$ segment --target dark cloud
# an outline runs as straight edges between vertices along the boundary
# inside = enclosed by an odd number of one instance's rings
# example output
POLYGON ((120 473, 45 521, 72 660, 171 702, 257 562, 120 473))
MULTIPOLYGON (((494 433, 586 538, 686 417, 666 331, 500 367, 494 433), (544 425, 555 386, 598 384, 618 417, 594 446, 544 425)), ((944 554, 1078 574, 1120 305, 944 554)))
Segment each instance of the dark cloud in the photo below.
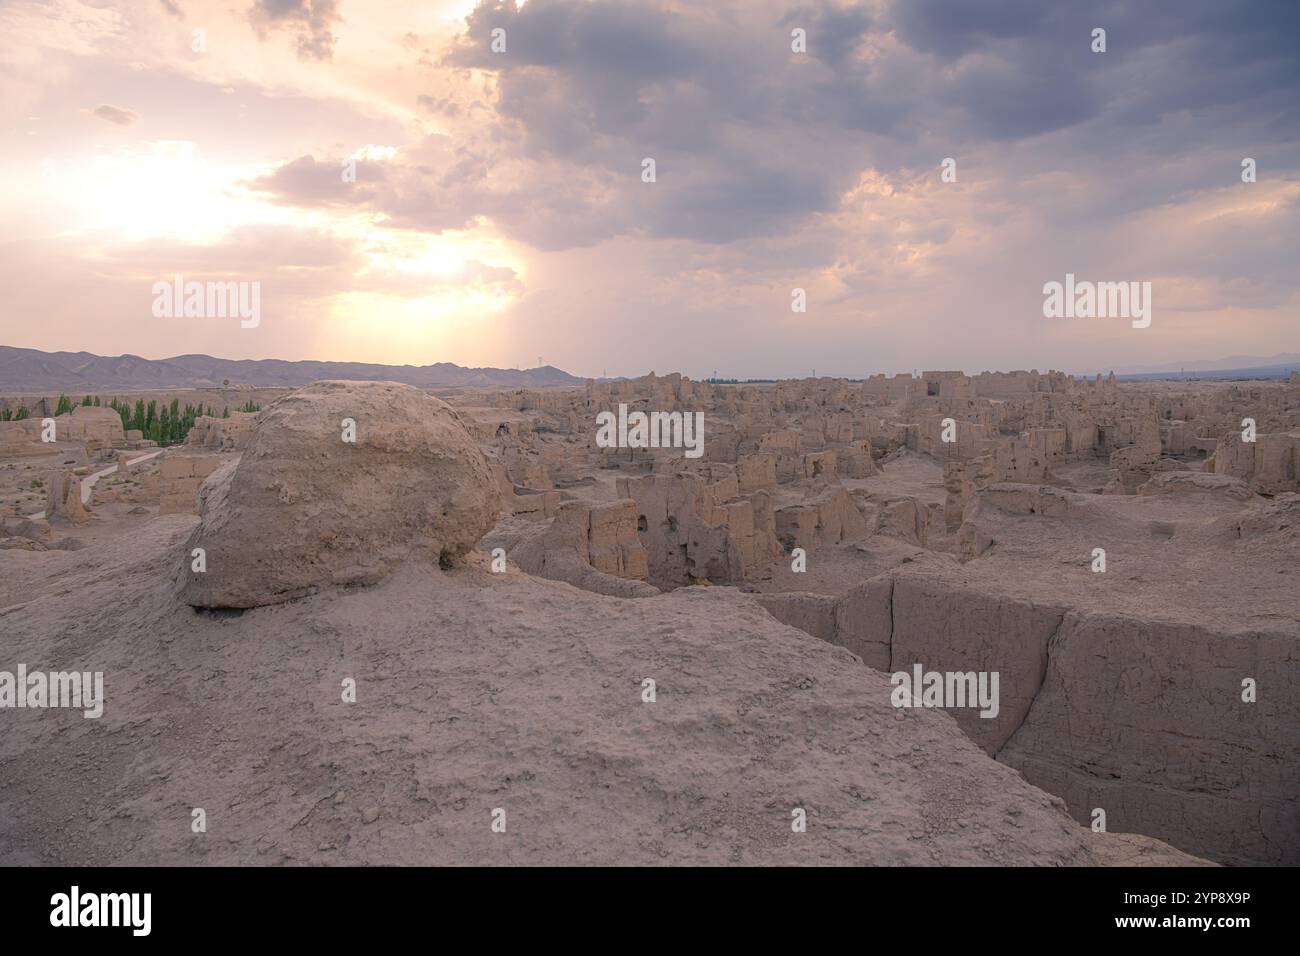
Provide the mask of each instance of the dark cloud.
POLYGON ((975 121, 974 130, 992 135, 1028 135, 1097 118, 1115 122, 1153 122, 1170 113, 1237 104, 1259 118, 1272 105, 1287 103, 1291 122, 1299 116, 1295 91, 1300 85, 1300 58, 1295 51, 1295 37, 1300 35, 1300 6, 1290 0, 1255 2, 1246 7, 1209 0, 1151 0, 1097 5, 1008 0, 969 5, 933 0, 909 0, 892 4, 890 21, 901 41, 958 69, 957 81, 966 90, 961 103, 975 121), (1016 99, 1030 118, 1022 123, 1009 122, 1007 100, 1016 99), (1107 53, 1091 52, 1092 29, 1106 30, 1107 53), (989 65, 974 71, 970 86, 961 65, 968 58, 981 58, 989 65))
POLYGON ((997 140, 1019 139, 1073 126, 1094 117, 1103 104, 1084 77, 1061 68, 1059 56, 1040 46, 1029 46, 1013 58, 992 53, 966 56, 953 69, 953 76, 947 84, 947 101, 964 113, 965 134, 997 140))
POLYGON ((139 121, 140 115, 133 110, 104 103, 93 110, 93 114, 113 124, 125 126, 131 125, 139 121))
POLYGON ((428 95, 419 95, 417 99, 417 104, 430 113, 453 117, 460 115, 462 111, 460 106, 450 97, 436 97, 428 95))
POLYGON ((268 175, 251 181, 248 185, 254 191, 271 195, 280 201, 301 206, 342 205, 363 203, 374 198, 374 186, 385 178, 385 170, 378 162, 366 160, 327 160, 319 162, 309 154, 281 166, 268 175), (355 178, 348 182, 344 175, 355 171, 355 178))
POLYGON ((835 69, 846 66, 872 27, 873 19, 864 7, 819 4, 812 6, 804 6, 786 15, 781 22, 786 27, 804 29, 806 37, 816 38, 809 48, 809 55, 835 69))
POLYGON ((339 0, 257 0, 249 12, 249 18, 259 31, 271 28, 288 28, 296 31, 296 45, 299 56, 304 59, 327 60, 331 58, 337 37, 331 32, 333 26, 342 21, 337 9, 339 0))
MULTIPOLYGON (((599 224, 584 224, 569 216, 545 232, 550 247, 622 233, 688 237, 716 243, 779 228, 834 201, 835 188, 851 181, 850 164, 835 158, 815 174, 780 141, 805 138, 781 113, 786 88, 799 83, 791 62, 789 28, 760 5, 751 18, 738 7, 659 8, 639 2, 579 3, 536 0, 519 9, 509 3, 481 4, 467 20, 466 32, 443 58, 446 64, 486 71, 495 77, 497 118, 521 134, 515 146, 521 158, 535 164, 568 164, 583 171, 563 189, 572 202, 595 213, 599 224), (660 180, 652 185, 639 182, 642 158, 655 158, 660 180), (506 53, 491 52, 492 30, 506 30, 506 53)), ((861 17, 851 12, 845 21, 861 26, 861 17)), ((541 213, 538 203, 527 203, 529 211, 541 213)))
MULTIPOLYGON (((651 235, 693 239, 714 243, 723 243, 758 235, 774 235, 789 231, 805 220, 811 211, 829 208, 837 201, 827 180, 811 169, 802 174, 795 170, 776 170, 755 161, 745 168, 734 165, 724 170, 711 170, 703 174, 687 173, 680 187, 673 181, 676 171, 669 165, 660 172, 666 181, 662 196, 649 197, 642 207, 645 232, 651 235)), ((658 189, 657 183, 644 189, 658 189)))
MULTIPOLYGON (((983 0, 978 4, 966 4, 940 0, 909 0, 891 5, 892 21, 901 40, 918 51, 933 53, 949 62, 973 51, 986 48, 997 40, 1041 38, 1046 34, 1048 25, 1059 20, 1069 5, 1038 0, 983 0)), ((1079 21, 1090 19, 1079 9, 1079 21)))

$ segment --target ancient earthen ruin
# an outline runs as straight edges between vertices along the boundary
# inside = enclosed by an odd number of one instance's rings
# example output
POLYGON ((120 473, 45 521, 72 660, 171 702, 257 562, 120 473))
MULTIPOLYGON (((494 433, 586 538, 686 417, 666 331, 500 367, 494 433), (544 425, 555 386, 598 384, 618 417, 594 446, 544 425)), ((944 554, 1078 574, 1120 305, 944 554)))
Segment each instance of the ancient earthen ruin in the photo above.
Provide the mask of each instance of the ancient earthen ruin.
POLYGON ((326 382, 270 394, 260 413, 197 420, 185 443, 158 449, 129 436, 111 410, 79 407, 43 442, 40 418, 0 423, 0 470, 10 502, 0 530, 0 629, 11 657, 105 672, 107 704, 100 721, 20 719, 0 739, 0 773, 18 761, 59 766, 94 759, 97 791, 30 773, 0 791, 0 862, 456 862, 480 855, 505 862, 1300 863, 1300 798, 1294 785, 1300 723, 1295 651, 1300 625, 1300 382, 1122 382, 1037 372, 937 373, 719 386, 673 375, 588 383, 585 388, 423 390, 393 383, 326 382), (596 416, 622 405, 630 412, 704 414, 704 455, 689 458, 682 447, 597 443, 596 416), (996 707, 897 699, 898 674, 998 675, 996 707), (145 805, 185 815, 200 799, 224 820, 219 841, 173 833, 145 805), (461 820, 505 806, 519 823, 520 839, 507 852, 461 820), (76 856, 59 856, 41 836, 56 825, 79 833, 76 856), (814 841, 793 837, 793 811, 830 826, 814 841))

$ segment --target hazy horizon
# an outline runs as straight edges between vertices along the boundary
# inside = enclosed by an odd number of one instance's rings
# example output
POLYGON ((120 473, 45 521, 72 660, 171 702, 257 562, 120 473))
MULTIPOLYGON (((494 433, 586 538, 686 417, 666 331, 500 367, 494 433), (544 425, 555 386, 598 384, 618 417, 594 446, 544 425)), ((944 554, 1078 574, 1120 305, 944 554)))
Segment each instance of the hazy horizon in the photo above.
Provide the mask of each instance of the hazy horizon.
POLYGON ((355 4, 346 0, 92 3, 8 4, 0 16, 0 125, 4 130, 1 279, 7 292, 3 342, 19 347, 162 358, 182 355, 528 369, 542 362, 584 378, 678 371, 696 378, 860 377, 873 371, 1156 368, 1217 358, 1300 352, 1294 249, 1300 244, 1298 9, 1293 4, 1131 3, 1086 8, 1008 0, 962 16, 931 0, 845 4, 585 2, 355 4), (180 274, 186 281, 258 284, 261 315, 253 328, 225 317, 156 317, 153 287, 180 274), (1045 318, 1044 284, 1067 281, 1150 284, 1150 326, 1119 318, 1045 318), (807 312, 791 312, 793 289, 804 289, 807 312), (1092 52, 1094 29, 1105 29, 1106 52, 1092 52), (643 182, 644 158, 655 159, 655 181, 643 182), (1244 159, 1253 159, 1257 181, 1243 182, 1244 159))
MULTIPOLYGON (((1034 364, 1016 368, 1009 367, 991 368, 962 367, 895 369, 870 368, 844 374, 818 373, 816 377, 825 377, 863 380, 874 375, 918 374, 927 371, 961 371, 968 375, 976 375, 983 372, 1048 371, 1062 372, 1075 377, 1086 377, 1113 372, 1120 376, 1166 374, 1181 371, 1191 374, 1240 370, 1268 369, 1293 366, 1300 370, 1300 353, 1277 353, 1270 356, 1224 356, 1217 359, 1171 364, 1167 366, 1129 367, 1118 365, 1102 365, 1093 371, 1034 364)), ((102 359, 134 357, 152 361, 179 360, 199 355, 223 362, 258 361, 282 362, 286 361, 353 362, 346 359, 286 359, 276 356, 242 359, 204 353, 149 355, 128 352, 111 355, 98 355, 102 359)), ((543 366, 457 366, 469 370, 477 369, 526 372, 549 368, 581 378, 638 378, 652 373, 662 376, 681 371, 675 368, 647 369, 629 374, 579 376, 567 369, 547 363, 543 366)), ((776 377, 737 374, 726 376, 719 374, 717 378, 753 382, 810 378, 818 370, 812 369, 807 373, 776 377)), ((383 365, 395 368, 455 364, 434 360, 426 362, 382 363, 360 363, 383 365)), ((48 354, 66 353, 77 354, 89 350, 64 349, 60 350, 40 350, 48 354)), ((0 389, 7 386, 0 374, 0 389)), ((714 377, 710 374, 697 377, 702 380, 714 377)), ((8 347, 6 343, 0 342, 0 349, 8 347)))

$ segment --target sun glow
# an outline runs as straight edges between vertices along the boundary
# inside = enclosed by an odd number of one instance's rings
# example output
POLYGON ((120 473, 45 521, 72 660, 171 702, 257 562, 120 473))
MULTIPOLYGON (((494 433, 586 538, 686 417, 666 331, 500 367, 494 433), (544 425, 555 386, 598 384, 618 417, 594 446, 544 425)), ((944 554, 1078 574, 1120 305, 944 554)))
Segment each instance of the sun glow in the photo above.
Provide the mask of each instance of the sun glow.
POLYGON ((286 219, 284 212, 265 209, 265 205, 233 188, 241 173, 203 160, 194 144, 186 141, 157 141, 89 156, 47 160, 42 166, 39 195, 32 197, 42 204, 45 219, 61 234, 93 232, 110 233, 126 242, 162 237, 192 242, 215 242, 232 228, 255 218, 286 219))
POLYGON ((427 364, 451 353, 461 356, 461 363, 493 364, 504 347, 506 336, 496 319, 509 304, 508 298, 472 289, 451 289, 432 295, 410 299, 379 292, 348 292, 332 297, 327 339, 330 352, 349 355, 353 360, 392 363, 427 364))

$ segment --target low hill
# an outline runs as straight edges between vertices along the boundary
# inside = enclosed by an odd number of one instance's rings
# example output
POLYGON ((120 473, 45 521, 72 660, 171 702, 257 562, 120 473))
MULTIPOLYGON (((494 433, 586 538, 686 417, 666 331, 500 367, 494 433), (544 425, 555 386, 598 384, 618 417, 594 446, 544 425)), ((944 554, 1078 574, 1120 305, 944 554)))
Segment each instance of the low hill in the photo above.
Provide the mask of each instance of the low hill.
POLYGON ((325 379, 395 381, 420 387, 488 386, 499 387, 536 387, 578 385, 585 381, 550 365, 531 369, 468 368, 445 362, 421 366, 341 362, 265 360, 232 360, 197 354, 152 360, 129 354, 111 357, 85 352, 45 352, 34 349, 0 346, 0 390, 55 390, 219 387, 225 382, 262 387, 298 386, 325 379))

